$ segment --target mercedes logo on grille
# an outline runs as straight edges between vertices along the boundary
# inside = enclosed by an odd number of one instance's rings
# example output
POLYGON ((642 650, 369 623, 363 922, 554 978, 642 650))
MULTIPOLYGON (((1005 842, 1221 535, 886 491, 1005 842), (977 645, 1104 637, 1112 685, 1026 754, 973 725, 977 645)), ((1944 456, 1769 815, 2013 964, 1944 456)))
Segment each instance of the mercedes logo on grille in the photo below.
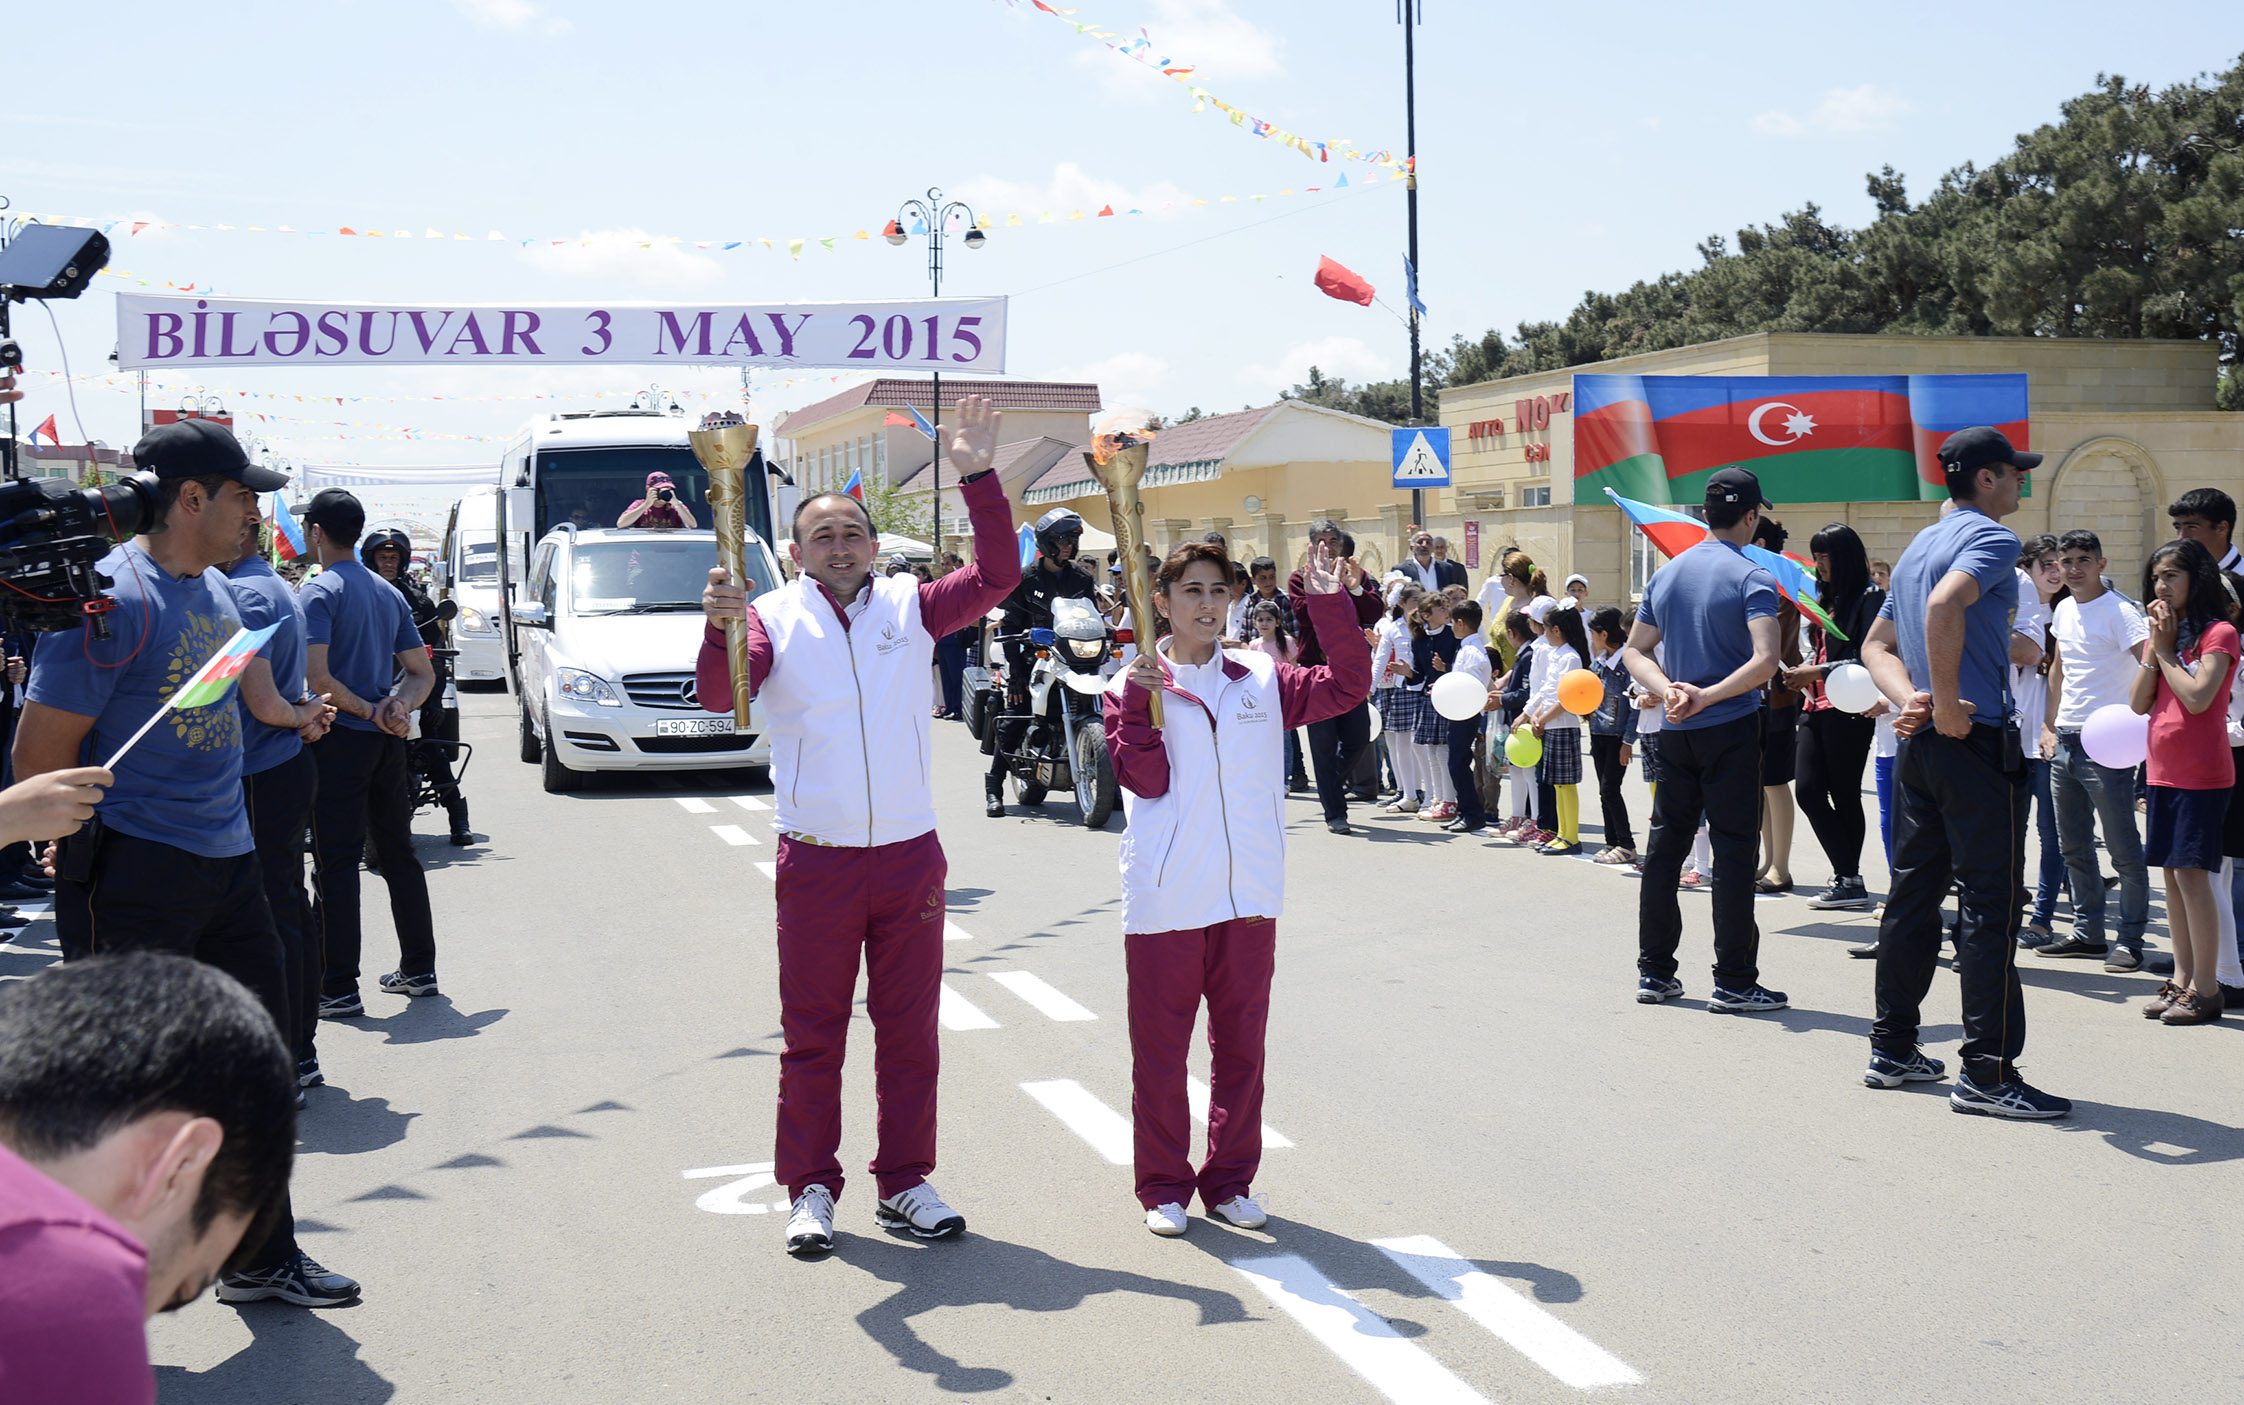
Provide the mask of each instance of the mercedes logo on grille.
POLYGON ((697 706, 697 679, 689 677, 680 684, 679 691, 682 702, 689 706, 697 706))

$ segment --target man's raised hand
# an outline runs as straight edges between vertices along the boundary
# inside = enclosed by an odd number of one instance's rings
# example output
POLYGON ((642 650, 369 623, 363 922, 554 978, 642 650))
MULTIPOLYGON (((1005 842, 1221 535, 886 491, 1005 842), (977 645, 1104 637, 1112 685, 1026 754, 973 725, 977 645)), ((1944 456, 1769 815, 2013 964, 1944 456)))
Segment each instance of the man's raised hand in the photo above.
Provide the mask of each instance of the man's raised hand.
POLYGON ((722 567, 712 567, 708 573, 708 581, 702 599, 702 605, 707 622, 722 628, 728 621, 745 619, 748 593, 756 584, 751 577, 745 587, 731 585, 728 571, 722 567))
POLYGON ((969 396, 961 399, 955 407, 952 438, 949 449, 951 460, 963 477, 991 468, 1003 417, 989 397, 969 396))
POLYGON ((1322 543, 1314 543, 1303 569, 1303 585, 1306 594, 1332 594, 1340 592, 1341 584, 1330 549, 1322 543))

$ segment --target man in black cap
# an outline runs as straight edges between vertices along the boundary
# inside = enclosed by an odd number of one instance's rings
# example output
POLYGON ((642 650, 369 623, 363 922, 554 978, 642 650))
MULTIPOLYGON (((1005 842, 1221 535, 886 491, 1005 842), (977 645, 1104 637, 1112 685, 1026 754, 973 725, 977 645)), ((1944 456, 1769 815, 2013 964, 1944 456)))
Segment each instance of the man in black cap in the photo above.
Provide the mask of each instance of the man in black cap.
MULTIPOLYGON (((193 956, 235 977, 255 995, 279 1028, 290 1019, 284 953, 267 902, 243 790, 243 729, 235 693, 212 704, 172 710, 114 765, 115 783, 87 826, 58 843, 54 921, 66 961, 98 952, 153 949, 193 956)), ((112 581, 106 640, 79 629, 42 635, 14 752, 17 774, 27 778, 107 759, 168 701, 181 682, 230 641, 240 615, 219 566, 235 560, 244 533, 258 520, 258 494, 285 486, 286 476, 251 465, 230 431, 205 419, 158 427, 134 446, 135 462, 159 476, 161 505, 149 531, 111 551, 96 568, 112 581)), ((223 1301, 275 1298, 307 1307, 345 1303, 359 1294, 356 1282, 326 1270, 296 1248, 292 1216, 283 1210, 268 1236, 219 1287, 223 1301)))
POLYGON ((1993 427, 1974 427, 1951 434, 1938 451, 1953 506, 1945 517, 1920 532, 1892 570, 1892 591, 1863 645, 1862 660, 1898 714, 1891 891, 1880 923, 1871 1057, 1864 1083, 1882 1089, 1941 1078, 1945 1066, 1918 1048, 1920 1008, 1932 982, 1942 935, 1940 908, 1953 878, 1961 884, 1961 917, 1956 931, 1964 1039, 1950 1102, 1956 1112, 2019 1119, 2063 1118, 2072 1105, 2026 1084, 2014 1067, 2024 1041, 2025 1016, 2014 956, 2023 903, 2024 847, 2031 781, 2014 721, 2009 679, 2009 640, 2017 603, 2018 537, 2000 522, 2018 509, 2026 474, 2043 456, 2017 450, 1993 427))
POLYGON ((1703 816, 1713 849, 1712 917, 1716 960, 1709 1010, 1742 1013, 1784 1010, 1788 999, 1758 983, 1758 933, 1752 910, 1761 802, 1758 690, 1778 668, 1780 594, 1773 574, 1744 556, 1766 502, 1755 474, 1733 466, 1710 475, 1704 496, 1708 536, 1651 577, 1624 653, 1624 664, 1638 683, 1665 703, 1658 786, 1645 854, 1641 894, 1638 1002, 1655 1005, 1682 994, 1676 952, 1683 932, 1678 893, 1681 865, 1703 816))
POLYGON ((406 742, 411 714, 425 702, 434 684, 433 665, 403 596, 359 561, 354 549, 364 529, 365 510, 352 493, 332 487, 317 494, 301 515, 310 550, 324 569, 300 594, 306 624, 308 684, 337 708, 336 727, 311 747, 319 771, 313 817, 316 922, 323 934, 326 961, 318 1016, 331 1020, 364 1015, 359 987, 361 944, 359 866, 369 836, 382 869, 401 952, 399 968, 378 982, 384 992, 412 996, 438 995, 432 917, 424 872, 413 848, 406 742))

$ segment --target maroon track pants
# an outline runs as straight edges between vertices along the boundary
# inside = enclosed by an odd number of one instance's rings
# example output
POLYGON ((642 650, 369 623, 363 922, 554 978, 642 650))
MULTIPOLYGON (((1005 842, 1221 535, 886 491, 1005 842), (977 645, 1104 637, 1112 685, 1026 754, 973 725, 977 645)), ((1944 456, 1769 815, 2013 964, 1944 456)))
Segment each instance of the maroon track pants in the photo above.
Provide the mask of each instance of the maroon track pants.
POLYGON ((845 1183, 838 1162, 843 1064, 861 949, 868 980, 867 1012, 873 1027, 878 1148, 869 1168, 884 1199, 925 1181, 935 1162, 939 1060, 937 1018, 943 958, 946 861, 934 831, 910 840, 871 848, 829 848, 781 836, 776 867, 778 953, 783 1033, 775 1145, 775 1177, 794 1197, 815 1182, 839 1196, 845 1183))
POLYGON ((1274 967, 1275 920, 1253 917, 1193 930, 1126 934, 1130 1034, 1133 1054, 1133 1123, 1137 1196, 1146 1209, 1170 1202, 1188 1205, 1196 1190, 1208 1208, 1249 1191, 1260 1160, 1266 1029, 1274 967), (1187 1093, 1187 1051, 1201 1000, 1208 1005, 1211 1078, 1207 1160, 1196 1176, 1190 1162, 1190 1120, 1187 1093))

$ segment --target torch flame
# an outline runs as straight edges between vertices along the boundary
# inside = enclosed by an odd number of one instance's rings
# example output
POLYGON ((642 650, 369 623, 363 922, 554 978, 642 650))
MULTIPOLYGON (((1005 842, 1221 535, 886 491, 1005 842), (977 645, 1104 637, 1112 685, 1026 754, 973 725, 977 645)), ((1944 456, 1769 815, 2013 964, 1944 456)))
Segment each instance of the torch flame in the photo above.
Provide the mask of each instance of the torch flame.
POLYGON ((1156 435, 1153 416, 1150 411, 1137 407, 1126 407, 1106 414, 1092 426, 1091 454, 1094 464, 1101 466, 1109 463, 1121 450, 1150 442, 1156 435))

